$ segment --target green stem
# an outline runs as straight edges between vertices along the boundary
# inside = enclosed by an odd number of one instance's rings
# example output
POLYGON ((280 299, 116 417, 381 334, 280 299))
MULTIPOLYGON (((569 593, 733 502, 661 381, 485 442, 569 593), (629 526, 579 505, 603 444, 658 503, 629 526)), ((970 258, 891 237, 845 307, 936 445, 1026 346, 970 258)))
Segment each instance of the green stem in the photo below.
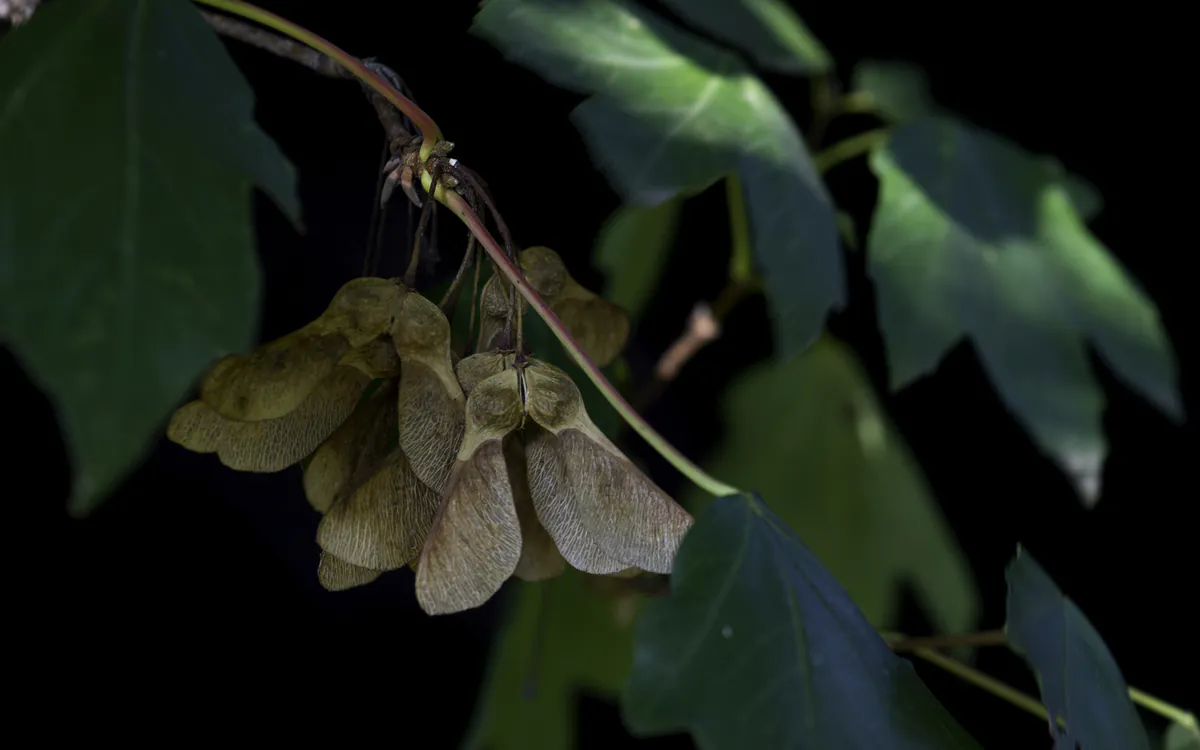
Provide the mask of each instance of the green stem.
POLYGON ((874 97, 870 93, 862 91, 846 93, 841 99, 838 105, 838 112, 844 114, 855 114, 874 113, 876 109, 874 97))
POLYGON ((886 129, 876 129, 847 138, 814 155, 813 161, 818 172, 824 173, 841 163, 868 152, 885 141, 891 133, 886 129))
POLYGON ((384 79, 368 68, 360 61, 321 37, 277 15, 241 0, 195 0, 195 2, 233 14, 268 27, 324 54, 337 62, 353 75, 375 90, 405 114, 421 132, 423 137, 422 156, 428 156, 425 152, 441 139, 441 132, 432 118, 413 102, 401 94, 384 79))
MULTIPOLYGON (((478 217, 459 194, 439 188, 434 196, 457 215, 467 226, 493 262, 549 327, 575 362, 582 368, 589 378, 625 421, 657 452, 697 486, 716 497, 742 493, 739 489, 711 477, 666 440, 628 404, 618 391, 605 377, 597 365, 586 355, 565 326, 508 258, 478 217)), ((428 182, 429 178, 426 174, 423 179, 428 182)))
POLYGON ((978 687, 1044 720, 1050 718, 1047 709, 1035 698, 1015 689, 996 679, 969 666, 929 648, 920 647, 913 650, 913 654, 978 687))
MULTIPOLYGON (((947 670, 955 675, 1043 718, 1048 718, 1048 712, 1038 701, 968 666, 941 654, 933 649, 964 646, 1008 645, 1006 634, 1002 629, 956 636, 936 636, 925 638, 910 638, 902 634, 888 631, 880 631, 880 635, 894 651, 908 651, 947 670)), ((1136 688, 1128 687, 1128 694, 1134 703, 1148 710, 1194 731, 1200 731, 1195 715, 1136 688)))
POLYGON ((1195 715, 1135 688, 1130 687, 1128 690, 1131 700, 1135 703, 1152 712, 1160 715, 1182 725, 1194 732, 1200 733, 1200 728, 1195 715))

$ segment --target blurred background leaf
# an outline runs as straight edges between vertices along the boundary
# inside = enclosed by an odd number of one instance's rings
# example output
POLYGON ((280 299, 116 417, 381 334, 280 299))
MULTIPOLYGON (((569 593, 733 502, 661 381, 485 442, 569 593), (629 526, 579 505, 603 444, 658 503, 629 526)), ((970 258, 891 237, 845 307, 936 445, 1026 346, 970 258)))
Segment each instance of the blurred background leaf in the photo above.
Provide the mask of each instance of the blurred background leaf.
MULTIPOLYGON (((827 336, 801 356, 787 363, 764 363, 751 368, 730 386, 721 403, 727 431, 705 469, 737 486, 753 489, 772 499, 772 510, 796 532, 843 586, 871 623, 884 628, 895 621, 900 600, 899 584, 911 583, 934 625, 942 632, 966 632, 974 627, 979 605, 971 574, 957 542, 910 453, 881 408, 850 348, 827 336)), ((697 509, 710 501, 697 489, 687 496, 690 508, 697 509)))
POLYGON ((602 595, 586 584, 592 578, 570 568, 563 576, 541 583, 514 582, 509 593, 508 612, 495 642, 470 732, 463 747, 469 750, 570 750, 578 745, 578 702, 583 692, 615 698, 628 674, 632 657, 632 621, 638 602, 632 594, 617 598, 602 595))
POLYGON ((680 199, 672 199, 651 207, 620 206, 605 222, 597 239, 594 254, 594 262, 607 276, 603 297, 629 311, 631 320, 636 322, 650 296, 658 285, 674 241, 682 204, 680 199))
POLYGON ((892 386, 898 389, 933 371, 950 348, 969 335, 993 384, 1008 409, 1071 478, 1086 505, 1096 502, 1107 445, 1100 426, 1104 398, 1089 365, 1085 344, 1090 341, 1122 380, 1173 418, 1182 419, 1174 359, 1154 304, 1085 226, 1060 179, 1045 162, 995 135, 953 119, 926 118, 898 126, 885 146, 872 154, 871 165, 880 180, 880 197, 868 236, 869 272, 877 287, 880 326, 885 339, 892 386))

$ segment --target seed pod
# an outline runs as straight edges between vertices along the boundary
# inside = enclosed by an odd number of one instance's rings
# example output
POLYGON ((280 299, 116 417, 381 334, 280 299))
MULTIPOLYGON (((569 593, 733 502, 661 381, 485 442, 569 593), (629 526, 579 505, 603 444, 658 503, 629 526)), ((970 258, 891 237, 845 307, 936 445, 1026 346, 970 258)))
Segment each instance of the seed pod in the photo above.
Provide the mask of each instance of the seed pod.
POLYGON ((357 368, 371 379, 387 379, 399 377, 401 363, 390 335, 386 335, 372 340, 360 348, 352 350, 340 359, 340 364, 357 368))
POLYGON ((560 256, 548 247, 534 246, 525 249, 520 256, 521 266, 530 285, 548 302, 560 295, 567 281, 571 278, 560 256))
POLYGON ((577 387, 563 371, 544 363, 531 360, 524 372, 526 380, 526 408, 528 416, 541 427, 526 444, 529 466, 530 488, 537 515, 565 558, 575 567, 590 573, 614 573, 629 566, 656 573, 669 573, 677 549, 692 520, 688 514, 629 461, 589 420, 577 387))
POLYGON ((513 354, 503 354, 495 351, 479 353, 466 357, 455 366, 455 373, 465 395, 469 397, 470 393, 478 384, 492 375, 496 374, 512 366, 515 358, 513 354))
POLYGON ((252 422, 244 422, 224 418, 203 401, 192 401, 175 412, 166 431, 169 439, 192 451, 203 453, 216 452, 222 463, 236 471, 275 472, 297 463, 318 448, 354 411, 370 379, 354 367, 336 367, 297 406, 282 417, 252 422))
POLYGON ((412 292, 404 299, 399 317, 391 333, 401 364, 401 375, 398 396, 399 444, 417 477, 436 492, 441 490, 452 467, 463 437, 465 397, 456 377, 450 354, 451 330, 446 317, 436 305, 418 294, 412 292))
MULTIPOLYGON (((508 282, 500 274, 494 274, 483 286, 480 297, 480 329, 477 341, 477 351, 484 352, 502 348, 510 344, 504 340, 503 334, 508 318, 509 305, 508 296, 512 291, 508 282)), ((519 301, 523 306, 522 310, 528 310, 527 303, 522 297, 519 301)))
POLYGON ((353 349, 360 347, 388 331, 406 290, 397 281, 375 278, 358 278, 344 285, 321 316, 301 329, 261 346, 249 354, 228 356, 219 361, 201 383, 201 399, 223 417, 244 422, 279 418, 296 408, 305 398, 337 365, 338 361, 353 349))
POLYGON ((345 562, 378 571, 397 569, 406 565, 419 554, 437 510, 438 496, 416 477, 403 451, 396 447, 367 479, 336 500, 318 527, 317 540, 322 549, 345 562))
POLYGON ((341 591, 371 583, 380 576, 381 572, 353 565, 323 551, 320 556, 318 567, 318 580, 324 588, 330 591, 341 591))
POLYGON ((395 406, 397 384, 395 380, 389 380, 379 387, 314 453, 304 473, 303 480, 306 497, 315 510, 323 514, 328 512, 336 500, 367 479, 377 470, 390 451, 396 447, 397 427, 397 412, 395 406))
POLYGON ((568 279, 563 291, 550 306, 592 360, 600 366, 606 366, 616 359, 627 342, 630 329, 628 314, 620 307, 602 298, 579 285, 572 279, 568 279))
POLYGON ((491 597, 515 570, 521 557, 522 537, 502 445, 505 436, 520 425, 523 413, 516 369, 507 369, 490 377, 475 386, 466 404, 466 429, 456 462, 442 492, 442 504, 421 554, 416 579, 417 599, 428 614, 452 613, 478 606, 491 597))
POLYGON ((583 287, 571 277, 558 254, 546 247, 536 246, 525 249, 521 255, 521 265, 528 281, 546 301, 591 359, 601 366, 609 364, 617 357, 627 341, 630 327, 628 315, 624 310, 583 287))
POLYGON ((538 581, 555 577, 565 572, 566 562, 548 533, 538 520, 533 504, 528 481, 526 457, 522 435, 514 431, 503 440, 503 448, 509 478, 522 536, 521 556, 514 573, 515 577, 528 581, 538 581))

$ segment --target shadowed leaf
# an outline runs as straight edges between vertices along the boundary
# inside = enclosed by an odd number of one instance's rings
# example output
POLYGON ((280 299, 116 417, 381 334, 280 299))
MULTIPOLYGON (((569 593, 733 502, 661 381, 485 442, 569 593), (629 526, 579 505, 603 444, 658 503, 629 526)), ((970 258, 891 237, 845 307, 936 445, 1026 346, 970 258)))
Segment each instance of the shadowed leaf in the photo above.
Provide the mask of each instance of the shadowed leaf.
MULTIPOLYGON (((901 584, 910 582, 936 630, 949 633, 969 632, 976 625, 979 603, 967 561, 916 463, 877 400, 851 349, 827 336, 791 362, 758 364, 739 376, 723 397, 722 411, 727 428, 722 442, 705 469, 736 486, 751 487, 775 499, 772 510, 795 531, 843 586, 870 622, 878 627, 896 627, 901 584)), ((711 502, 705 493, 693 490, 685 500, 694 511, 711 502)))
POLYGON ((226 419, 202 401, 193 401, 176 411, 168 425, 167 438, 190 450, 203 453, 216 452, 222 463, 236 471, 277 472, 294 464, 315 451, 354 411, 370 378, 354 367, 337 367, 315 387, 297 407, 282 417, 254 422, 243 422, 226 419))
POLYGON ((417 599, 428 614, 452 613, 479 606, 489 599, 515 571, 521 556, 521 531, 502 447, 502 439, 521 424, 522 406, 516 370, 509 369, 488 378, 473 389, 466 405, 466 430, 453 468, 442 493, 442 503, 419 560, 416 583, 417 599))
POLYGON ((1084 225, 1057 175, 1047 164, 994 135, 954 120, 930 118, 898 126, 887 146, 873 153, 870 164, 880 179, 880 198, 868 237, 869 269, 878 293, 880 323, 886 343, 893 387, 901 387, 933 370, 951 347, 968 334, 1002 400, 1038 443, 1072 477, 1083 500, 1090 505, 1098 498, 1101 468, 1107 448, 1100 422, 1104 399, 1088 363, 1085 344, 1090 342, 1121 379, 1175 419, 1183 418, 1174 360, 1154 305, 1084 225))
POLYGON ((774 318, 777 350, 783 358, 800 352, 820 334, 828 310, 844 302, 843 269, 833 206, 796 127, 769 89, 735 56, 632 5, 611 0, 490 0, 477 14, 471 31, 499 47, 508 59, 532 69, 557 85, 594 95, 571 113, 596 163, 628 205, 655 206, 682 193, 700 190, 736 170, 745 189, 756 259, 765 276, 774 318))
POLYGON ((720 498, 702 513, 681 547, 667 600, 647 602, 637 624, 633 673, 623 694, 622 709, 627 725, 641 735, 690 730, 701 750, 742 750, 746 748, 792 748, 799 750, 979 749, 935 699, 908 662, 893 655, 835 580, 809 550, 757 497, 720 498))
POLYGON ((525 371, 527 385, 526 406, 529 418, 545 429, 533 432, 526 447, 531 495, 539 518, 568 562, 579 569, 594 573, 610 573, 630 566, 657 573, 669 573, 676 549, 691 523, 691 517, 637 468, 598 430, 588 417, 578 389, 564 372, 545 363, 531 360, 525 371))
POLYGON ((252 93, 215 36, 191 6, 181 0, 112 0, 88 3, 46 3, 30 20, 0 39, 0 338, 55 405, 73 470, 72 513, 86 514, 105 498, 140 459, 201 370, 216 357, 252 344, 259 302, 259 273, 252 239, 251 190, 258 184, 295 221, 300 215, 293 170, 276 146, 254 125, 252 93))
POLYGON ((1057 747, 1072 750, 1077 747, 1093 750, 1149 750, 1149 741, 1128 694, 1128 688, 1116 663, 1099 634, 1076 605, 1067 598, 1026 550, 1019 548, 1006 573, 1009 588, 1006 631, 1010 645, 1026 659, 1037 674, 1042 698, 1050 713, 1065 720, 1065 728, 1055 727, 1057 747))

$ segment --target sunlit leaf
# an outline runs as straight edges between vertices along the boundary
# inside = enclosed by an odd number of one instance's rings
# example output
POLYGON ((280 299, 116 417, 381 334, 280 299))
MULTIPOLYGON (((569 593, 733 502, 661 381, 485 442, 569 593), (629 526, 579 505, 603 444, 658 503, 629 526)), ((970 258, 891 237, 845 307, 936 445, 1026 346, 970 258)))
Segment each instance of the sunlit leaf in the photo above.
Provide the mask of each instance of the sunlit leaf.
MULTIPOLYGON (((895 626, 900 602, 900 583, 910 582, 933 623, 944 633, 968 632, 974 627, 979 604, 967 562, 911 454, 882 409, 852 352, 841 343, 825 337, 793 362, 759 365, 742 375, 724 396, 723 411, 727 431, 706 469, 736 486, 751 487, 773 499, 772 510, 796 532, 844 587, 869 621, 878 627, 895 626)), ((698 489, 689 496, 689 507, 696 508, 708 500, 698 489)))
POLYGON ((681 200, 673 199, 652 207, 621 206, 607 219, 598 236, 594 253, 596 265, 607 274, 605 297, 626 310, 636 320, 656 287, 673 243, 681 207, 681 200))
POLYGON ((795 535, 756 497, 733 496, 719 499, 700 516, 680 549, 668 599, 647 603, 637 624, 633 672, 621 702, 627 725, 642 735, 689 729, 702 750, 769 748, 872 750, 978 747, 929 692, 909 663, 892 654, 833 577, 795 535))
POLYGON ((578 703, 583 693, 615 698, 629 670, 632 654, 632 618, 636 601, 631 598, 617 599, 602 597, 585 587, 585 575, 570 570, 563 576, 547 583, 516 585, 506 623, 493 647, 490 664, 469 737, 465 744, 466 750, 570 750, 577 746, 578 703))
POLYGON ((1128 694, 1128 688, 1116 663, 1101 637, 1079 608, 1063 594, 1028 552, 1021 548, 1007 570, 1008 593, 1006 630, 1009 642, 1015 650, 1023 655, 1037 673, 1042 699, 1051 714, 1064 720, 1065 728, 1057 728, 1057 747, 1070 750, 1080 747, 1090 750, 1149 750, 1149 741, 1128 694))
POLYGON ((86 3, 46 3, 32 19, 0 40, 0 321, 0 335, 56 405, 75 475, 71 507, 76 514, 89 512, 131 470, 205 365, 216 357, 251 346, 258 314, 259 270, 253 250, 250 194, 254 185, 262 185, 293 218, 300 214, 292 169, 274 144, 252 122, 252 94, 214 34, 185 0, 108 0, 86 3))
POLYGON ((788 4, 782 0, 664 0, 665 4, 689 22, 721 39, 742 49, 764 68, 781 73, 812 75, 828 72, 832 66, 832 59, 824 47, 809 30, 788 4))
MULTIPOLYGON (((941 116, 947 113, 933 98, 924 72, 918 65, 900 60, 869 60, 858 63, 853 72, 851 86, 853 94, 865 96, 872 110, 883 117, 897 123, 912 121, 927 116, 941 116)), ((1088 222, 1103 209, 1103 200, 1096 188, 1080 176, 1067 173, 1054 159, 1042 158, 1045 166, 1057 180, 1061 180, 1077 211, 1088 222)))
POLYGON ((1174 360, 1154 305, 1083 223, 1059 178, 1046 162, 989 133, 950 119, 923 119, 897 127, 887 145, 874 153, 870 164, 880 179, 880 198, 868 237, 869 269, 877 288, 880 322, 887 348, 893 387, 900 387, 932 371, 951 347, 968 334, 1002 400, 1035 439, 1073 478, 1086 503, 1096 500, 1106 445, 1100 424, 1103 396, 1088 363, 1086 345, 1090 342, 1121 379, 1175 419, 1182 417, 1174 360))
POLYGON ((833 207, 796 127, 770 91, 737 57, 671 25, 645 11, 614 0, 491 0, 478 12, 472 31, 498 46, 509 59, 530 68, 560 86, 595 94, 572 113, 596 161, 628 205, 651 206, 709 185, 736 170, 744 187, 757 260, 770 291, 778 352, 785 357, 797 353, 818 337, 828 310, 844 302, 843 271, 833 207))

